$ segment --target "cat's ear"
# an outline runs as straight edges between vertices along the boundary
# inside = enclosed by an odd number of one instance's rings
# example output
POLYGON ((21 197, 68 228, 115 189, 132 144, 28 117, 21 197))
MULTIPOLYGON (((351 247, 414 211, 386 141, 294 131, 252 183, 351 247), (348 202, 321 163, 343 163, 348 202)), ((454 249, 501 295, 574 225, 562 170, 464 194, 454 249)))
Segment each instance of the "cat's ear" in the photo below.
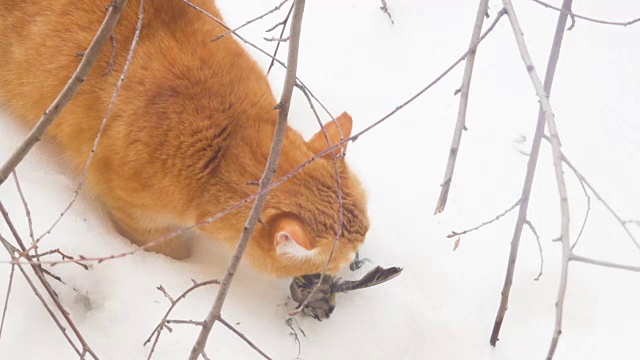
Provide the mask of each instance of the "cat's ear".
POLYGON ((279 219, 276 222, 273 234, 274 245, 277 254, 284 254, 302 257, 310 255, 313 250, 306 226, 298 219, 294 217, 290 217, 286 216, 279 219))
MULTIPOLYGON (((338 143, 343 139, 351 136, 352 124, 352 117, 347 113, 345 112, 333 120, 326 123, 323 127, 324 131, 322 129, 312 137, 308 142, 309 148, 316 154, 317 154, 327 149, 329 145, 324 133, 325 132, 332 146, 338 143)), ((346 154, 346 151, 347 143, 333 150, 334 154, 337 156, 341 154, 346 154)), ((332 156, 328 152, 326 156, 332 156)))

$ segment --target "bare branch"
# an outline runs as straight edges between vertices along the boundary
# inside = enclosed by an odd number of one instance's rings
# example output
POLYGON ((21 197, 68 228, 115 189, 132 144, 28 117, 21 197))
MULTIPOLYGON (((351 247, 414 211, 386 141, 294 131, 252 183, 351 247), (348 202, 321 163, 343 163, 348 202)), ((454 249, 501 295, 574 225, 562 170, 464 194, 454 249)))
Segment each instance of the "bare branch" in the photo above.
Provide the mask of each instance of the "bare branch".
MULTIPOLYGON (((552 116, 552 113, 546 114, 541 102, 538 115, 535 132, 532 142, 530 154, 521 195, 519 211, 512 238, 510 251, 505 279, 501 293, 501 300, 494 324, 490 339, 490 345, 495 346, 498 340, 500 330, 507 310, 510 291, 513 281, 518 250, 523 227, 526 219, 533 181, 537 165, 540 147, 546 121, 546 117, 552 116)), ((567 20, 567 15, 561 13, 557 23, 554 38, 547 65, 544 82, 543 89, 536 89, 539 97, 544 98, 547 103, 550 95, 554 77, 567 20)), ((509 5, 512 14, 514 12, 510 1, 503 1, 506 9, 509 5)), ((528 65, 527 69, 530 75, 535 74, 533 65, 528 65)), ((518 44, 522 52, 524 45, 522 42, 518 44)), ((566 6, 572 1, 564 0, 566 6)), ((513 25, 514 16, 510 16, 513 25)), ((523 37, 520 32, 516 36, 523 37)))
MULTIPOLYGON (((457 119, 449 154, 448 160, 443 180, 441 184, 441 190, 434 214, 441 213, 445 208, 447 201, 456 161, 460 146, 463 130, 466 130, 466 114, 474 62, 475 62, 476 50, 472 50, 466 58, 465 63, 465 68, 461 86, 459 90, 460 96, 457 119)), ((469 47, 471 48, 477 43, 481 33, 483 23, 488 10, 488 4, 489 0, 480 0, 469 47)), ((383 0, 384 7, 386 8, 386 4, 383 0)))
POLYGON ((612 268, 631 271, 636 272, 640 272, 640 266, 636 266, 624 265, 606 261, 594 259, 573 254, 572 253, 569 259, 576 261, 604 267, 612 268))
POLYGON ((86 51, 81 61, 73 75, 67 84, 37 123, 20 146, 16 149, 0 169, 0 185, 6 180, 11 173, 24 158, 37 142, 42 138, 44 134, 62 110, 75 94, 78 89, 85 80, 92 68, 105 42, 114 29, 122 11, 128 0, 113 0, 110 5, 108 12, 103 22, 86 51))
MULTIPOLYGON (((629 21, 624 22, 610 21, 601 20, 589 17, 576 14, 572 12, 570 7, 568 8, 563 7, 559 8, 542 1, 538 0, 531 0, 545 7, 553 9, 562 13, 569 16, 582 19, 588 21, 601 24, 610 25, 616 25, 625 27, 636 23, 640 22, 640 17, 629 21)), ((572 26, 567 30, 571 30, 572 26)))
MULTIPOLYGON (((554 334, 547 357, 548 360, 552 359, 556 347, 561 333, 562 317, 564 301, 567 285, 569 258, 571 254, 569 232, 569 208, 566 184, 564 178, 561 145, 555 122, 554 115, 549 100, 548 90, 543 85, 536 71, 527 49, 521 28, 510 0, 503 0, 504 7, 506 8, 516 41, 523 61, 537 94, 547 127, 550 135, 553 155, 553 162, 560 199, 561 213, 561 228, 562 254, 561 277, 556 305, 556 318, 554 334)), ((561 13, 558 22, 557 32, 563 33, 567 18, 567 13, 561 13)), ((562 8, 569 8, 572 0, 565 0, 562 8)), ((539 143, 542 135, 536 134, 539 143)), ((554 40, 554 45, 558 44, 554 40)))
MULTIPOLYGON (((290 104, 296 79, 300 35, 305 4, 305 0, 295 0, 290 35, 290 42, 287 65, 287 70, 283 90, 278 107, 278 116, 272 144, 264 173, 260 181, 259 189, 262 190, 270 185, 277 169, 286 129, 290 104)), ((202 328, 189 356, 189 360, 196 360, 204 352, 208 337, 216 320, 220 319, 222 308, 232 281, 248 243, 249 238, 258 219, 265 202, 267 193, 256 198, 249 216, 246 221, 240 238, 228 269, 223 279, 215 301, 205 320, 205 324, 202 328)))

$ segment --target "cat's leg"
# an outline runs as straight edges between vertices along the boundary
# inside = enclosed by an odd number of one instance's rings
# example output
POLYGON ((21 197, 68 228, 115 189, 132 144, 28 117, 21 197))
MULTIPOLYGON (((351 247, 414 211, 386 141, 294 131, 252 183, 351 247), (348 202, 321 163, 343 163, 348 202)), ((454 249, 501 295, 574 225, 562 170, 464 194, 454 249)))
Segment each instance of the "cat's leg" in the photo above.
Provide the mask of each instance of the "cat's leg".
MULTIPOLYGON (((178 226, 163 224, 144 215, 132 216, 131 212, 111 209, 110 213, 110 217, 118 233, 125 237, 138 246, 144 246, 156 240, 160 239, 170 233, 180 229, 178 226)), ((169 238, 151 246, 144 248, 148 251, 151 251, 165 255, 178 260, 184 259, 190 257, 191 253, 191 233, 187 232, 177 236, 169 238)))

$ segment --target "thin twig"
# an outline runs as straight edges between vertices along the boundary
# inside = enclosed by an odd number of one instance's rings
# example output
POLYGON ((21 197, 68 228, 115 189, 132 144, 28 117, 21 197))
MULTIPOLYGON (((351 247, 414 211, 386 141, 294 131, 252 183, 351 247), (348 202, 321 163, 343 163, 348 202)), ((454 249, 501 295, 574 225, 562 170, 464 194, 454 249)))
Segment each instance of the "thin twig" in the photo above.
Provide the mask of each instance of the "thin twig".
POLYGON ((12 173, 16 187, 18 193, 24 208, 28 224, 29 234, 32 244, 34 244, 35 240, 33 228, 33 223, 30 209, 28 203, 21 187, 17 173, 17 170, 14 170, 12 173))
POLYGON ((4 328, 5 320, 9 302, 15 270, 16 265, 12 264, 11 267, 8 283, 5 298, 2 314, 2 318, 0 322, 0 338, 1 340, 3 330, 4 328))
MULTIPOLYGON (((277 169, 287 124, 287 120, 294 86, 296 82, 296 76, 301 29, 304 10, 305 0, 295 0, 290 33, 290 40, 286 74, 282 94, 278 106, 278 118, 275 129, 272 143, 264 173, 260 181, 259 189, 262 190, 270 185, 277 169)), ((220 319, 221 311, 233 278, 248 244, 248 241, 258 219, 265 202, 267 193, 257 197, 246 221, 240 238, 228 269, 222 281, 214 303, 205 320, 205 324, 202 328, 189 356, 189 360, 197 360, 204 351, 210 333, 215 321, 220 319)))
MULTIPOLYGON (((218 320, 221 323, 239 337, 244 341, 264 358, 268 360, 269 360, 273 359, 270 357, 251 341, 243 334, 221 317, 219 317, 218 320)), ((295 0, 298 1, 300 0, 295 0)))
POLYGON ((541 244, 540 237, 536 229, 532 223, 532 222, 527 219, 525 220, 525 224, 528 227, 535 237, 539 252, 540 258, 540 267, 538 275, 534 278, 534 281, 539 281, 540 277, 543 275, 544 261, 543 252, 541 244))
POLYGON ((577 255, 572 253, 569 260, 572 260, 599 266, 618 269, 631 271, 636 272, 640 272, 640 266, 636 266, 624 265, 606 261, 594 259, 577 255))
MULTIPOLYGON (((447 201, 456 161, 460 146, 463 131, 466 130, 466 117, 472 74, 477 50, 470 52, 466 59, 464 73, 460 90, 460 98, 456 124, 451 145, 449 152, 449 156, 443 180, 441 184, 441 190, 434 214, 441 213, 445 208, 447 201)), ((487 13, 489 0, 480 0, 469 47, 473 47, 478 41, 481 34, 482 26, 487 13)))
MULTIPOLYGON (((286 29, 289 19, 293 11, 294 4, 292 4, 287 14, 283 20, 275 25, 271 28, 266 31, 269 32, 281 25, 282 26, 281 31, 279 37, 282 38, 286 29)), ((275 49, 266 73, 268 76, 275 63, 276 58, 281 44, 279 41, 276 45, 275 49)))
POLYGON ((559 11, 564 14, 573 17, 596 23, 608 25, 616 25, 625 27, 636 23, 640 22, 640 17, 626 22, 610 21, 601 20, 581 15, 574 13, 569 9, 564 8, 566 7, 559 8, 542 1, 538 0, 531 0, 543 6, 559 11))
POLYGON ((211 41, 215 42, 233 33, 254 22, 259 20, 272 13, 279 10, 285 3, 289 1, 290 0, 283 0, 280 4, 266 12, 258 16, 231 30, 229 30, 224 33, 219 35, 211 41))
MULTIPOLYGON (((527 216, 528 207, 535 173, 538 160, 540 147, 546 121, 545 117, 546 115, 541 103, 540 106, 525 177, 521 195, 519 211, 512 238, 510 251, 505 278, 501 294, 501 299, 490 338, 490 344, 495 347, 506 312, 515 270, 516 261, 523 227, 527 216)), ((557 23, 552 46, 548 60, 542 92, 540 95, 547 100, 550 95, 563 38, 567 19, 567 15, 561 13, 557 23)), ((530 75, 534 69, 533 66, 527 68, 530 75)), ((564 5, 570 4, 572 1, 564 0, 564 5)), ((513 10, 511 3, 508 2, 510 9, 513 10)), ((522 33, 517 35, 521 37, 522 33)))
MULTIPOLYGON (((38 253, 34 255, 30 255, 32 259, 42 259, 42 257, 49 255, 56 254, 60 255, 63 260, 71 260, 71 262, 76 264, 80 266, 85 270, 89 270, 91 266, 83 263, 79 260, 72 256, 68 255, 63 252, 58 248, 50 250, 49 250, 42 253, 38 253)), ((28 248, 27 252, 30 250, 28 248)), ((41 260, 37 261, 41 262, 41 260)))
POLYGON ((92 148, 86 161, 78 183, 70 201, 66 207, 50 227, 41 235, 37 239, 36 243, 49 234, 62 219, 75 202, 83 186, 91 164, 93 160, 103 133, 113 109, 115 103, 120 89, 126 78, 126 76, 138 43, 144 15, 144 8, 145 0, 141 0, 139 9, 139 13, 134 36, 121 74, 111 98, 97 134, 96 135, 92 148))
POLYGON ((128 0, 113 0, 110 5, 108 12, 103 22, 86 51, 76 70, 71 78, 31 131, 0 169, 0 186, 8 178, 11 173, 24 158, 34 146, 44 135, 47 130, 74 95, 80 86, 85 80, 92 68, 105 42, 114 29, 122 11, 128 0))
POLYGON ((472 228, 462 231, 452 231, 451 234, 447 235, 447 238, 452 238, 452 237, 464 235, 477 230, 492 223, 497 221, 509 213, 514 209, 520 204, 520 199, 513 204, 513 205, 496 216, 492 219, 484 222, 472 228))

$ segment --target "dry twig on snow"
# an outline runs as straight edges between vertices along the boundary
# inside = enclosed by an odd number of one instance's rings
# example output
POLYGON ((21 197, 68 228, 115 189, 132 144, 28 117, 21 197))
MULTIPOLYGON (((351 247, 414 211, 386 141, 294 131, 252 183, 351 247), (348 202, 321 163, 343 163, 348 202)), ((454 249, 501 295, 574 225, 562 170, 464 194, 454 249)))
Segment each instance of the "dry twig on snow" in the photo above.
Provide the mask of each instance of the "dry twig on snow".
POLYGON ((153 338, 153 342, 148 355, 147 360, 151 359, 162 332, 165 329, 168 322, 168 318, 175 306, 191 292, 201 287, 220 283, 220 281, 215 279, 199 282, 193 281, 193 285, 187 289, 175 299, 171 297, 161 284, 157 288, 168 300, 170 302, 170 306, 161 320, 143 344, 145 347, 153 338))
POLYGON ((569 260, 581 262, 593 265, 611 268, 624 270, 636 272, 640 272, 640 266, 625 265, 611 262, 595 259, 590 258, 578 255, 571 253, 569 260))

